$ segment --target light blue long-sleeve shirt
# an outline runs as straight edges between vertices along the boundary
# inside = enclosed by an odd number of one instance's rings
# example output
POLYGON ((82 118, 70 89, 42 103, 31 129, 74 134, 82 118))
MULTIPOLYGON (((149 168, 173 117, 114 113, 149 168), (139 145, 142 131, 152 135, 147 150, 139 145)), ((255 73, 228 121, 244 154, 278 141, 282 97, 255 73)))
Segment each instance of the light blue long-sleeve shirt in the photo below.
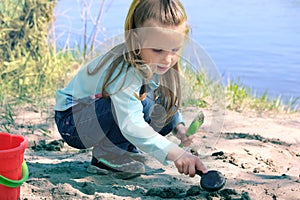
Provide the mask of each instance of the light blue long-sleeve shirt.
MULTIPOLYGON (((144 119, 143 106, 140 100, 135 97, 134 93, 138 94, 143 84, 143 79, 140 73, 133 67, 128 68, 128 64, 125 65, 129 70, 124 70, 118 78, 109 86, 108 91, 111 95, 110 97, 115 109, 117 122, 124 137, 133 144, 143 151, 154 157, 159 161, 164 164, 168 163, 166 159, 167 155, 171 148, 178 145, 173 143, 155 131, 153 129, 144 119)), ((88 75, 87 68, 91 71, 98 65, 102 57, 99 56, 81 68, 77 74, 65 88, 57 91, 56 96, 56 104, 54 108, 57 111, 63 111, 77 104, 82 99, 89 99, 92 101, 89 97, 102 92, 102 86, 110 64, 107 64, 100 69, 95 75, 88 75)), ((173 128, 183 120, 179 112, 178 116, 172 118, 172 122, 173 128)), ((114 77, 121 71, 121 63, 112 76, 114 77)), ((158 83, 152 80, 150 83, 153 87, 158 87, 158 83)))

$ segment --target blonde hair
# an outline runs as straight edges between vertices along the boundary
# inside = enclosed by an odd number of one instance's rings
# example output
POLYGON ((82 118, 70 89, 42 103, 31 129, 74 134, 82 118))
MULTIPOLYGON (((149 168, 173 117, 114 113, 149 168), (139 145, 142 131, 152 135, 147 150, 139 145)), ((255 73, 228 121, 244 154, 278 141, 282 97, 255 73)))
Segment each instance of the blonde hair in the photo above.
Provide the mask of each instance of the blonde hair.
MULTIPOLYGON (((118 78, 118 75, 111 80, 110 77, 118 66, 122 63, 120 72, 119 74, 126 70, 126 62, 128 62, 130 67, 134 67, 140 71, 145 80, 145 83, 142 87, 140 93, 140 97, 145 96, 146 90, 146 83, 148 79, 152 78, 153 73, 150 67, 144 64, 140 56, 140 46, 137 44, 134 30, 138 28, 142 28, 145 22, 150 19, 160 23, 160 24, 172 26, 179 26, 187 21, 187 16, 183 6, 179 0, 133 0, 130 6, 125 22, 125 44, 118 45, 105 55, 104 58, 92 72, 87 72, 91 75, 95 74, 99 69, 104 64, 112 57, 117 54, 110 52, 116 51, 118 52, 123 51, 122 56, 117 57, 110 65, 110 69, 105 79, 102 91, 103 96, 107 97, 111 95, 106 92, 106 88, 118 78)), ((166 109, 166 120, 169 121, 179 108, 181 101, 181 91, 178 62, 173 68, 173 69, 160 76, 160 85, 155 94, 160 96, 161 104, 166 109)), ((187 26, 185 33, 187 34, 189 30, 187 26)))

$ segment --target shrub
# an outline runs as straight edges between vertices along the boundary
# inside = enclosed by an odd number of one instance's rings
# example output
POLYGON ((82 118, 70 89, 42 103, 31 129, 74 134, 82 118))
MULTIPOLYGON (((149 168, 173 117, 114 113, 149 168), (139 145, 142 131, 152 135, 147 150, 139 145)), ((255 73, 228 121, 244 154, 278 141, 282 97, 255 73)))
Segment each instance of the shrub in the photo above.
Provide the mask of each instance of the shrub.
POLYGON ((0 96, 0 104, 11 99, 31 100, 37 97, 48 95, 50 90, 54 90, 53 84, 59 84, 59 80, 64 80, 67 73, 66 69, 72 59, 72 56, 66 59, 67 54, 63 55, 57 54, 55 50, 48 45, 49 28, 54 19, 53 12, 56 2, 52 0, 2 0, 0 3, 0 27, 1 31, 0 36, 0 65, 1 69, 0 74, 0 83, 1 87, 0 96))

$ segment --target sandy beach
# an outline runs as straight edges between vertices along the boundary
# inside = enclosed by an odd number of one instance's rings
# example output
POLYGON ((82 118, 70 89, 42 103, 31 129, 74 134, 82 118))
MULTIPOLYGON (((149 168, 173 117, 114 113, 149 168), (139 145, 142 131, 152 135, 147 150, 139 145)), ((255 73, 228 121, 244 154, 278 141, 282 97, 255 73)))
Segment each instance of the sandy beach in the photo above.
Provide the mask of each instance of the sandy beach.
MULTIPOLYGON (((109 175, 100 175, 90 174, 86 171, 91 159, 91 150, 78 150, 70 147, 62 142, 51 117, 47 118, 33 109, 28 109, 18 113, 15 121, 18 128, 12 132, 24 135, 29 141, 29 146, 25 153, 25 159, 29 168, 29 179, 21 186, 21 200, 54 199, 66 200, 97 199, 114 199, 118 200, 125 199, 207 199, 216 200, 220 199, 288 200, 295 200, 300 199, 300 113, 289 114, 244 112, 240 113, 228 110, 222 118, 220 134, 209 131, 214 118, 211 109, 202 109, 205 115, 205 120, 197 141, 188 150, 193 149, 201 158, 208 168, 220 171, 226 178, 226 185, 222 190, 210 193, 202 189, 199 185, 200 176, 192 178, 178 173, 174 165, 164 166, 149 156, 146 162, 146 174, 130 180, 121 180, 109 175)), ((198 111, 198 108, 184 108, 182 112, 184 120, 189 124, 198 111)), ((179 143, 175 137, 170 134, 169 139, 179 143)))

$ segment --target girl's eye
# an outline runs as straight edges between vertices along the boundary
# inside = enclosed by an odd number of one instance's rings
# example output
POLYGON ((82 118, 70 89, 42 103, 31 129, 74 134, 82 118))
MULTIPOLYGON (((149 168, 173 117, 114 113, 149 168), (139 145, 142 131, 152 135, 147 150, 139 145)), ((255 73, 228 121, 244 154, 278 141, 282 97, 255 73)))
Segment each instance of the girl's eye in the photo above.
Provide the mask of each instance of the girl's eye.
POLYGON ((171 50, 173 51, 171 52, 175 53, 179 51, 180 49, 181 48, 176 48, 171 50))
MULTIPOLYGON (((160 53, 164 50, 162 49, 152 49, 153 52, 158 53, 160 53)), ((172 49, 171 52, 174 53, 178 52, 180 49, 181 48, 174 48, 176 49, 172 49)))
POLYGON ((152 49, 153 52, 159 53, 163 51, 162 49, 152 49))

